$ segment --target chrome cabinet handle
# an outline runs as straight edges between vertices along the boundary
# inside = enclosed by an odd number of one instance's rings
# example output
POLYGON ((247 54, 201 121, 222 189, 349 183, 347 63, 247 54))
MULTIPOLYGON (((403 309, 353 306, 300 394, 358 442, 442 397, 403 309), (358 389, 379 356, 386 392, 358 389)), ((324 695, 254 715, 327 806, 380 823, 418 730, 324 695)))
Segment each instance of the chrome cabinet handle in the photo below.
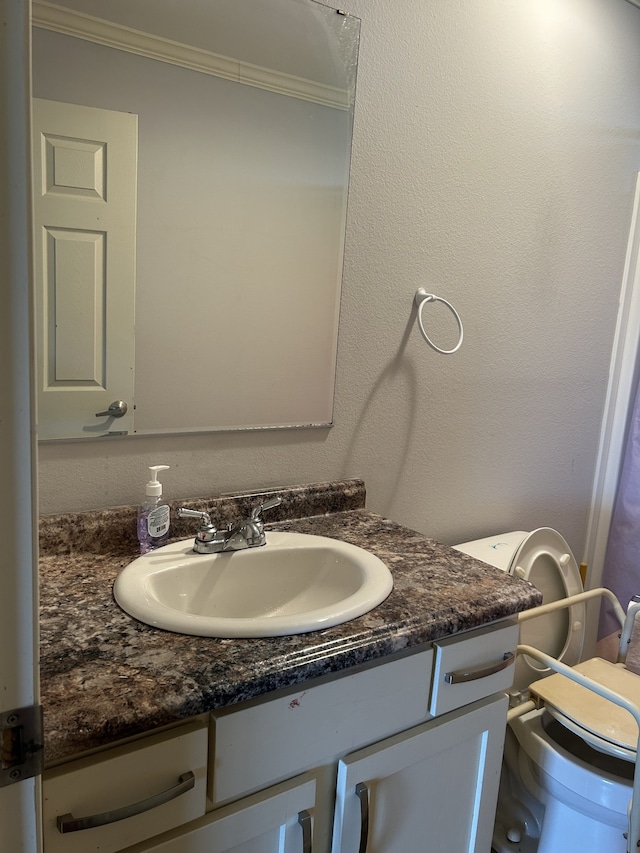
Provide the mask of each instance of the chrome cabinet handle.
POLYGON ((444 677, 445 682, 449 684, 457 684, 481 679, 487 677, 503 670, 512 665, 515 659, 514 653, 510 652, 505 652, 502 659, 496 663, 471 668, 465 671, 454 671, 446 673, 444 677))
POLYGON ((361 815, 361 823, 360 838, 359 853, 367 853, 369 826, 369 793, 367 785, 362 782, 356 784, 355 792, 360 801, 361 815))
POLYGON ((195 775, 191 770, 179 777, 178 784, 168 789, 139 802, 127 805, 115 810, 80 818, 75 818, 70 813, 57 817, 57 828, 62 833, 68 833, 92 828, 119 821, 139 814, 164 804, 191 790, 195 785, 195 775))
POLYGON ((304 853, 312 853, 311 815, 307 810, 302 810, 298 815, 298 822, 302 829, 303 839, 302 848, 304 853))
POLYGON ((118 418, 122 417, 127 413, 128 407, 127 402, 120 400, 116 400, 110 404, 107 411, 96 413, 95 417, 111 417, 118 418))

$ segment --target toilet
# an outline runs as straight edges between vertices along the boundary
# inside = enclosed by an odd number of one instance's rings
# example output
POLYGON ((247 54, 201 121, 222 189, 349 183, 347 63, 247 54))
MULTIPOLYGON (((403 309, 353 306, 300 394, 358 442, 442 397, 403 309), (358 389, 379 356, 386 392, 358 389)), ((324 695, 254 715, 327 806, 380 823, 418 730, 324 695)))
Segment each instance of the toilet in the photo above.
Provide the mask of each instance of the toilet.
MULTIPOLYGON (((602 737, 596 713, 590 719, 593 693, 586 693, 586 700, 572 689, 586 690, 553 673, 535 659, 519 654, 509 701, 513 707, 526 700, 530 692, 540 694, 546 704, 510 719, 507 730, 492 848, 496 853, 583 853, 587 851, 626 853, 626 834, 635 762, 634 738, 623 737, 619 743, 608 730, 602 737)), ((516 531, 463 543, 454 548, 533 584, 542 592, 544 604, 581 592, 583 588, 576 560, 562 535, 550 528, 541 528, 532 532, 516 531)), ((519 642, 544 652, 573 668, 579 663, 584 639, 586 610, 584 602, 522 623, 519 642)), ((602 666, 615 677, 620 675, 620 668, 596 658, 583 666, 602 666)), ((633 680, 632 688, 640 690, 638 676, 623 670, 622 676, 633 680)))

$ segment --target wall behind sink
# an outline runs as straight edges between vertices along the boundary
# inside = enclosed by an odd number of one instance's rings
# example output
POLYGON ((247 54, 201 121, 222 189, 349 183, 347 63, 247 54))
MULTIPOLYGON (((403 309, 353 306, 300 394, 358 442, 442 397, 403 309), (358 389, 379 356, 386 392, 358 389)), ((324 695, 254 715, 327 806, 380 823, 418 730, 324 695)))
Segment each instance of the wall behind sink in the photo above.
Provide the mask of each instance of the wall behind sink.
MULTIPOLYGON (((159 437, 40 446, 40 501, 43 514, 137 502, 150 463, 171 464, 163 480, 171 498, 357 476, 367 481, 368 507, 448 543, 501 530, 549 525, 560 528, 579 555, 583 545, 636 176, 640 168, 640 12, 624 0, 404 0, 391 8, 386 0, 343 0, 343 8, 362 19, 362 28, 335 401, 335 426, 331 429, 159 437), (420 285, 454 302, 465 322, 465 344, 456 356, 442 357, 428 349, 409 322, 414 292, 420 285)), ((447 335, 446 316, 433 309, 434 334, 447 335)))

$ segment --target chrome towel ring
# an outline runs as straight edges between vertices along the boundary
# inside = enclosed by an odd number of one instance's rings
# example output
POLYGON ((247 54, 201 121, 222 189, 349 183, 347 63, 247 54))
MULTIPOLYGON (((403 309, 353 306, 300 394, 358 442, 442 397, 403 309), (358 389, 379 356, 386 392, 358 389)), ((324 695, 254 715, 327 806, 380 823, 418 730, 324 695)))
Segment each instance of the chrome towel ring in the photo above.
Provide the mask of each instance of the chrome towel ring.
POLYGON ((441 354, 453 354, 462 346, 464 332, 462 322, 458 313, 451 303, 441 297, 429 293, 422 287, 416 291, 415 298, 415 303, 418 309, 417 318, 419 328, 423 337, 430 347, 441 354), (451 311, 457 323, 459 335, 458 341, 454 347, 450 349, 444 349, 438 346, 430 339, 425 330, 422 317, 423 307, 429 302, 441 302, 451 311))

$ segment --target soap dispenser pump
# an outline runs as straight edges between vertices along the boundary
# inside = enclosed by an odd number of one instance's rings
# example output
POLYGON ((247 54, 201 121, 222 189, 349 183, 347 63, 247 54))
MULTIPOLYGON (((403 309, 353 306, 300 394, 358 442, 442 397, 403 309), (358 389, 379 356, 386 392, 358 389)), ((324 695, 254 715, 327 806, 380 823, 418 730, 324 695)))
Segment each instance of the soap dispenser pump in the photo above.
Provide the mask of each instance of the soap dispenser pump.
POLYGON ((145 554, 167 543, 169 537, 170 523, 170 507, 162 495, 162 484, 158 479, 158 472, 169 469, 168 465, 148 466, 151 473, 151 479, 146 485, 146 496, 138 511, 137 530, 141 553, 145 554))

